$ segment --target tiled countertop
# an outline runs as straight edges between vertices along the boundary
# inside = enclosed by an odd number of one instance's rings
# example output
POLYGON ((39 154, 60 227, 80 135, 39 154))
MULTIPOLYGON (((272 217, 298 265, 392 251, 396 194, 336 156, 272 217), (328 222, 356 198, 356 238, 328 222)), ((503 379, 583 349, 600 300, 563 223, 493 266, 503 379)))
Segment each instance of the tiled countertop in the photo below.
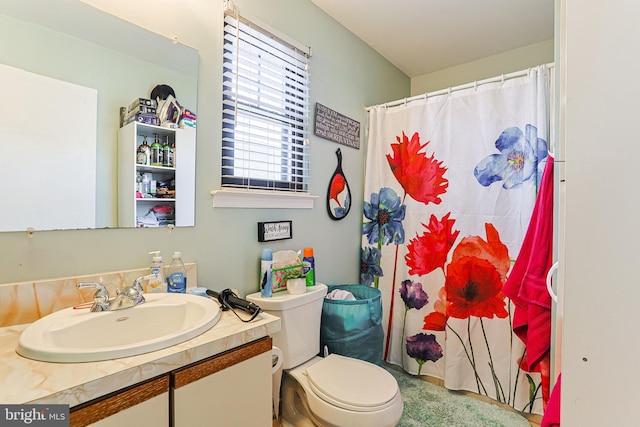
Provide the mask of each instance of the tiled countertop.
POLYGON ((280 331, 280 318, 262 312, 253 322, 243 323, 231 312, 222 312, 219 322, 209 330, 193 339, 171 347, 137 356, 97 362, 77 363, 53 363, 36 361, 19 356, 15 350, 21 333, 29 324, 18 325, 0 328, 0 404, 47 403, 77 405, 203 359, 280 331))

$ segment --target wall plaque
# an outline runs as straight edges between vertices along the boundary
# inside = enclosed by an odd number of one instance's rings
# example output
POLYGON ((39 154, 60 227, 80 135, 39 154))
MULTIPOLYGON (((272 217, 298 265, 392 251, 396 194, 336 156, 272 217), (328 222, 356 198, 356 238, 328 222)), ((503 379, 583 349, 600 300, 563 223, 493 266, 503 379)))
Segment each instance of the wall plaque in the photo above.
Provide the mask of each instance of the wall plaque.
POLYGON ((356 121, 337 112, 319 103, 316 103, 315 114, 315 121, 314 134, 320 137, 345 145, 358 149, 360 146, 360 122, 356 121))
POLYGON ((277 221, 273 222, 258 222, 258 242, 265 242, 277 240, 290 239, 292 238, 292 221, 277 221))

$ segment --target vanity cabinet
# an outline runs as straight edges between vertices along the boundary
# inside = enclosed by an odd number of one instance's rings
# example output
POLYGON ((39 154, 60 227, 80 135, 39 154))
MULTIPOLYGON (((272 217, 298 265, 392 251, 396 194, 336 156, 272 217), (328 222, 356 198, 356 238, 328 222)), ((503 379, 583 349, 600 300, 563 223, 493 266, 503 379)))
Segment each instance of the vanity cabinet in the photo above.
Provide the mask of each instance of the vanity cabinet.
POLYGON ((195 129, 172 129, 136 122, 132 122, 119 129, 118 136, 118 227, 154 227, 170 225, 183 226, 193 226, 195 214, 195 157, 196 135, 195 129), (175 167, 157 166, 137 163, 137 149, 146 139, 147 145, 151 146, 156 137, 163 145, 166 141, 175 146, 174 161, 175 167), (149 176, 156 189, 152 184, 150 193, 144 194, 139 191, 139 184, 145 174, 149 176), (168 184, 174 192, 165 192, 158 190, 163 182, 168 184))
POLYGON ((269 336, 173 372, 172 377, 173 427, 245 426, 258 427, 268 427, 272 426, 272 341, 269 336))
POLYGON ((72 408, 70 412, 70 427, 119 427, 126 426, 149 427, 190 427, 233 426, 270 427, 272 423, 272 338, 265 337, 175 370, 161 376, 72 408))
POLYGON ((83 427, 87 426, 98 427, 144 426, 155 427, 169 426, 170 420, 169 412, 170 402, 170 377, 168 374, 163 376, 115 393, 80 406, 72 408, 70 412, 70 427, 83 427))

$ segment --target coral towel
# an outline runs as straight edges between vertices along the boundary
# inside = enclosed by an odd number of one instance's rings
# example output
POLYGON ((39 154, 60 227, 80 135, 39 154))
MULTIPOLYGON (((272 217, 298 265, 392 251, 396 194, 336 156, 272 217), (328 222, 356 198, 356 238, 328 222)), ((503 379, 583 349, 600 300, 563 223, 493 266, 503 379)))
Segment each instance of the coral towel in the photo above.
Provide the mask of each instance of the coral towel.
POLYGON ((513 332, 526 344, 526 356, 521 362, 521 367, 528 372, 542 372, 542 381, 543 401, 546 406, 549 396, 549 379, 547 366, 549 357, 551 330, 551 299, 546 287, 546 276, 552 264, 553 246, 553 158, 548 156, 541 180, 538 194, 531 219, 521 249, 511 272, 503 288, 503 293, 514 302, 516 307, 513 322, 513 332))

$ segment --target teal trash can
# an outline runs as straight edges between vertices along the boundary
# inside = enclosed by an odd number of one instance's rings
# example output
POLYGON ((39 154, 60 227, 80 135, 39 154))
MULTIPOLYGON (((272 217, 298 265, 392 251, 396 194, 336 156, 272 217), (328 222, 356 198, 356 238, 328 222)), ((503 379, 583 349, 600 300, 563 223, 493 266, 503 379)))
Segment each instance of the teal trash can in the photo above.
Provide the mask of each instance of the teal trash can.
POLYGON ((382 363, 384 332, 382 326, 382 312, 381 293, 378 289, 363 285, 328 285, 328 294, 337 288, 351 292, 356 299, 354 300, 324 299, 321 319, 320 342, 320 356, 325 354, 325 346, 329 354, 337 354, 367 361, 378 365, 382 363))

